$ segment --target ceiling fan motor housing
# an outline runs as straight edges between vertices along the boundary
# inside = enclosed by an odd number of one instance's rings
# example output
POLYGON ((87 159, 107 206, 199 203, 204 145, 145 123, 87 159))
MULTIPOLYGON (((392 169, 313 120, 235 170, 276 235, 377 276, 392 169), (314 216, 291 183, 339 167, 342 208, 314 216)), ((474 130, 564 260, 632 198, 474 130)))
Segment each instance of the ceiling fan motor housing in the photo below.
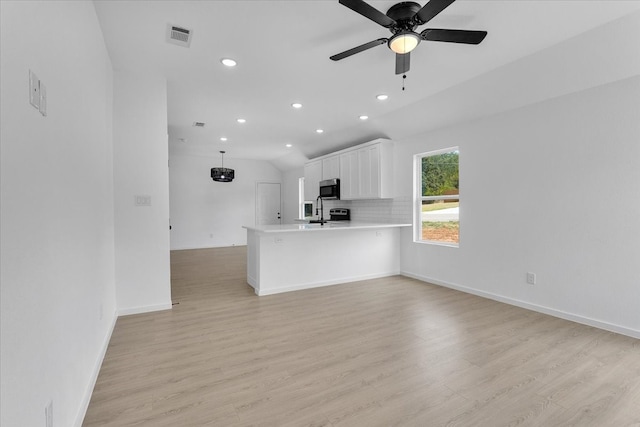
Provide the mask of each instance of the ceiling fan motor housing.
POLYGON ((389 39, 387 45, 393 51, 399 54, 407 53, 414 49, 420 42, 421 38, 414 30, 419 24, 416 15, 421 8, 420 4, 413 2, 400 2, 391 7, 385 14, 396 22, 389 29, 394 35, 389 39))
POLYGON ((421 8, 420 4, 413 2, 401 2, 394 5, 387 11, 386 15, 395 21, 398 25, 391 28, 391 32, 395 33, 403 30, 406 31, 413 31, 419 23, 415 21, 416 14, 421 8))

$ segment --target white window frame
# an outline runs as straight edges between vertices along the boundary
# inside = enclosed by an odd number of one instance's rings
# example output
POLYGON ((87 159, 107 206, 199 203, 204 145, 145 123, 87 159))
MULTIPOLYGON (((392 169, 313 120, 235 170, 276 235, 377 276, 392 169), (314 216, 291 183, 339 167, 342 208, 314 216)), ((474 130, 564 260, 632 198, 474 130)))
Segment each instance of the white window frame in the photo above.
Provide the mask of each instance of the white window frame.
POLYGON ((305 197, 304 192, 305 182, 305 178, 301 176, 298 180, 298 218, 300 219, 304 219, 305 217, 305 197))
POLYGON ((459 147, 456 146, 447 148, 415 154, 413 167, 414 185, 413 191, 414 197, 414 214, 413 219, 414 243, 445 246, 459 248, 459 243, 446 242, 431 240, 426 240, 422 239, 422 202, 429 200, 461 200, 461 195, 422 196, 422 160, 423 158, 456 151, 460 153, 459 147))

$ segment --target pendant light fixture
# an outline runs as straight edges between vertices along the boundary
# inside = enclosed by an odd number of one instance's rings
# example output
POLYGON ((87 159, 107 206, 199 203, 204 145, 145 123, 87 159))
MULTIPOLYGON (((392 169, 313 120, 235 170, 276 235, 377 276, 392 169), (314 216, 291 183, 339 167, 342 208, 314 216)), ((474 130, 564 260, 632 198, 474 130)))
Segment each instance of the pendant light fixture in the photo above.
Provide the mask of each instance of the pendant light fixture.
POLYGON ((220 151, 222 158, 222 167, 215 167, 211 168, 211 177, 214 181, 221 182, 229 182, 233 181, 235 173, 233 169, 228 168, 224 168, 224 157, 225 151, 220 151))

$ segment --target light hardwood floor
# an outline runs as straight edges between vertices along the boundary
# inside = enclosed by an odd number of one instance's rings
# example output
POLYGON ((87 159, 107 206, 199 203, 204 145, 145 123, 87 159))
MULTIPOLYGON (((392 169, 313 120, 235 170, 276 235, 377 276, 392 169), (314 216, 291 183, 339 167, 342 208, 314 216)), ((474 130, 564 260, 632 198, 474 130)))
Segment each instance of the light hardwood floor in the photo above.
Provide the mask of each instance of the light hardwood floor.
POLYGON ((246 282, 245 247, 230 248, 177 251, 171 255, 174 309, 168 311, 129 316, 118 319, 83 426, 520 426, 640 426, 640 340, 622 336, 399 276, 257 298, 246 282))

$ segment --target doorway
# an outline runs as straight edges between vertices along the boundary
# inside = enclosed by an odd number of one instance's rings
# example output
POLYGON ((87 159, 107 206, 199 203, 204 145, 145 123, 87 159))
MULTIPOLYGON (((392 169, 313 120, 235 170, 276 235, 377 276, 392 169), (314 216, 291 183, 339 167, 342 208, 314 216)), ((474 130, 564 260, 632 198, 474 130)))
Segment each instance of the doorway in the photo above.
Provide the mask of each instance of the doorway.
POLYGON ((281 183, 257 182, 256 199, 256 225, 266 225, 281 224, 281 183))

